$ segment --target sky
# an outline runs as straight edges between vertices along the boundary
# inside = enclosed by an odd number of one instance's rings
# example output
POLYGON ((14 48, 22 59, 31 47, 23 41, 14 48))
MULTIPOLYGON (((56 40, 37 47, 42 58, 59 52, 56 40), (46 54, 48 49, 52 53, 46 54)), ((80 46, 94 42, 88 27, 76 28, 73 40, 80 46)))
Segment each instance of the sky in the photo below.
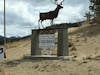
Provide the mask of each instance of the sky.
MULTIPOLYGON (((56 7, 56 6, 52 1, 48 0, 6 0, 6 33, 7 37, 15 36, 19 36, 22 37, 28 35, 32 34, 31 33, 31 30, 34 29, 38 28, 39 13, 42 12, 46 12, 54 10, 56 7)), ((63 8, 63 9, 60 10, 59 13, 58 17, 55 19, 54 20, 54 24, 65 23, 71 23, 79 21, 81 21, 85 20, 84 16, 87 11, 88 13, 89 9, 89 4, 90 6, 89 0, 64 0, 63 5, 62 4, 63 8)), ((0 0, 0 35, 4 36, 4 32, 3 27, 4 29, 3 21, 4 15, 3 17, 4 9, 4 0, 0 0)), ((43 21, 43 25, 45 26, 49 26, 50 24, 50 20, 45 20, 47 21, 43 21)), ((58 2, 59 4, 61 0, 59 0, 58 2)))

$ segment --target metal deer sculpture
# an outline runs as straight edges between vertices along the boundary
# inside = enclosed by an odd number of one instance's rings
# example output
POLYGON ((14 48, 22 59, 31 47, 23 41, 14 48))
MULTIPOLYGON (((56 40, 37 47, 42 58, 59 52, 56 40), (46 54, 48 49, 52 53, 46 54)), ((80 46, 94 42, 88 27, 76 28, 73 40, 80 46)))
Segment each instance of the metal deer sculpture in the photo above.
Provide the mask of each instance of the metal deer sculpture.
MULTIPOLYGON (((62 6, 61 6, 63 1, 65 0, 61 1, 59 5, 57 2, 57 0, 55 0, 54 4, 58 5, 57 6, 55 10, 47 12, 40 13, 39 17, 40 17, 38 22, 41 22, 42 27, 44 28, 42 24, 43 21, 48 19, 51 20, 51 26, 53 23, 53 21, 56 17, 57 19, 58 14, 60 9, 64 7, 62 6)), ((39 23, 39 27, 40 29, 40 25, 39 23)))

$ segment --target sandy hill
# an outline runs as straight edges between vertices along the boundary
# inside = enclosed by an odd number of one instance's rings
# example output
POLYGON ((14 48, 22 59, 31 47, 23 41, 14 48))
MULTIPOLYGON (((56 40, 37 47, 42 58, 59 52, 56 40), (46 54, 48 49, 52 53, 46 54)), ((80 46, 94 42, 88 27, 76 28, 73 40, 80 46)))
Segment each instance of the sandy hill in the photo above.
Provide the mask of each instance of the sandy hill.
POLYGON ((69 31, 69 41, 71 44, 73 46, 69 47, 69 51, 70 49, 69 55, 75 56, 77 57, 71 60, 29 60, 23 59, 23 55, 24 56, 28 54, 28 55, 30 54, 31 42, 30 38, 25 39, 14 42, 7 44, 6 48, 7 59, 1 62, 0 67, 0 75, 55 75, 62 75, 60 74, 67 75, 100 75, 100 42, 100 26, 99 24, 93 25, 89 25, 91 24, 84 23, 81 27, 75 28, 70 28, 69 31))

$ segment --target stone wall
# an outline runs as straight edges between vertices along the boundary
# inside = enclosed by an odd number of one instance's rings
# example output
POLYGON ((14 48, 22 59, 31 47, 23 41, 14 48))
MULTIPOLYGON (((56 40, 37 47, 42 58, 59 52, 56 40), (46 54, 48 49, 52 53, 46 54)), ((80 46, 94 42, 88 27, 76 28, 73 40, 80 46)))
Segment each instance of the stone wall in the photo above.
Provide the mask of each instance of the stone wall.
POLYGON ((100 23, 100 0, 90 0, 92 9, 93 12, 94 10, 95 14, 94 22, 99 23, 100 23))

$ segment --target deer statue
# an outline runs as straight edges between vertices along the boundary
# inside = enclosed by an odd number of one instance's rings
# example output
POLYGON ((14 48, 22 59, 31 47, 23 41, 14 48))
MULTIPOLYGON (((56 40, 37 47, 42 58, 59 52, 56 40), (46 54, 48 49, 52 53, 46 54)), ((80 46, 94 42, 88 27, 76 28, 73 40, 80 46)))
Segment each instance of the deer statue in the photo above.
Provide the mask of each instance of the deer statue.
MULTIPOLYGON (((51 20, 51 25, 53 25, 53 21, 56 17, 57 19, 58 14, 60 9, 64 7, 62 6, 61 6, 63 1, 65 0, 61 1, 58 5, 57 0, 55 0, 54 3, 55 4, 58 6, 55 8, 55 10, 47 12, 41 13, 40 12, 39 18, 40 16, 38 23, 41 22, 42 27, 44 28, 42 24, 43 21, 49 19, 47 20, 51 20)), ((39 23, 39 27, 40 29, 40 25, 39 23)))

